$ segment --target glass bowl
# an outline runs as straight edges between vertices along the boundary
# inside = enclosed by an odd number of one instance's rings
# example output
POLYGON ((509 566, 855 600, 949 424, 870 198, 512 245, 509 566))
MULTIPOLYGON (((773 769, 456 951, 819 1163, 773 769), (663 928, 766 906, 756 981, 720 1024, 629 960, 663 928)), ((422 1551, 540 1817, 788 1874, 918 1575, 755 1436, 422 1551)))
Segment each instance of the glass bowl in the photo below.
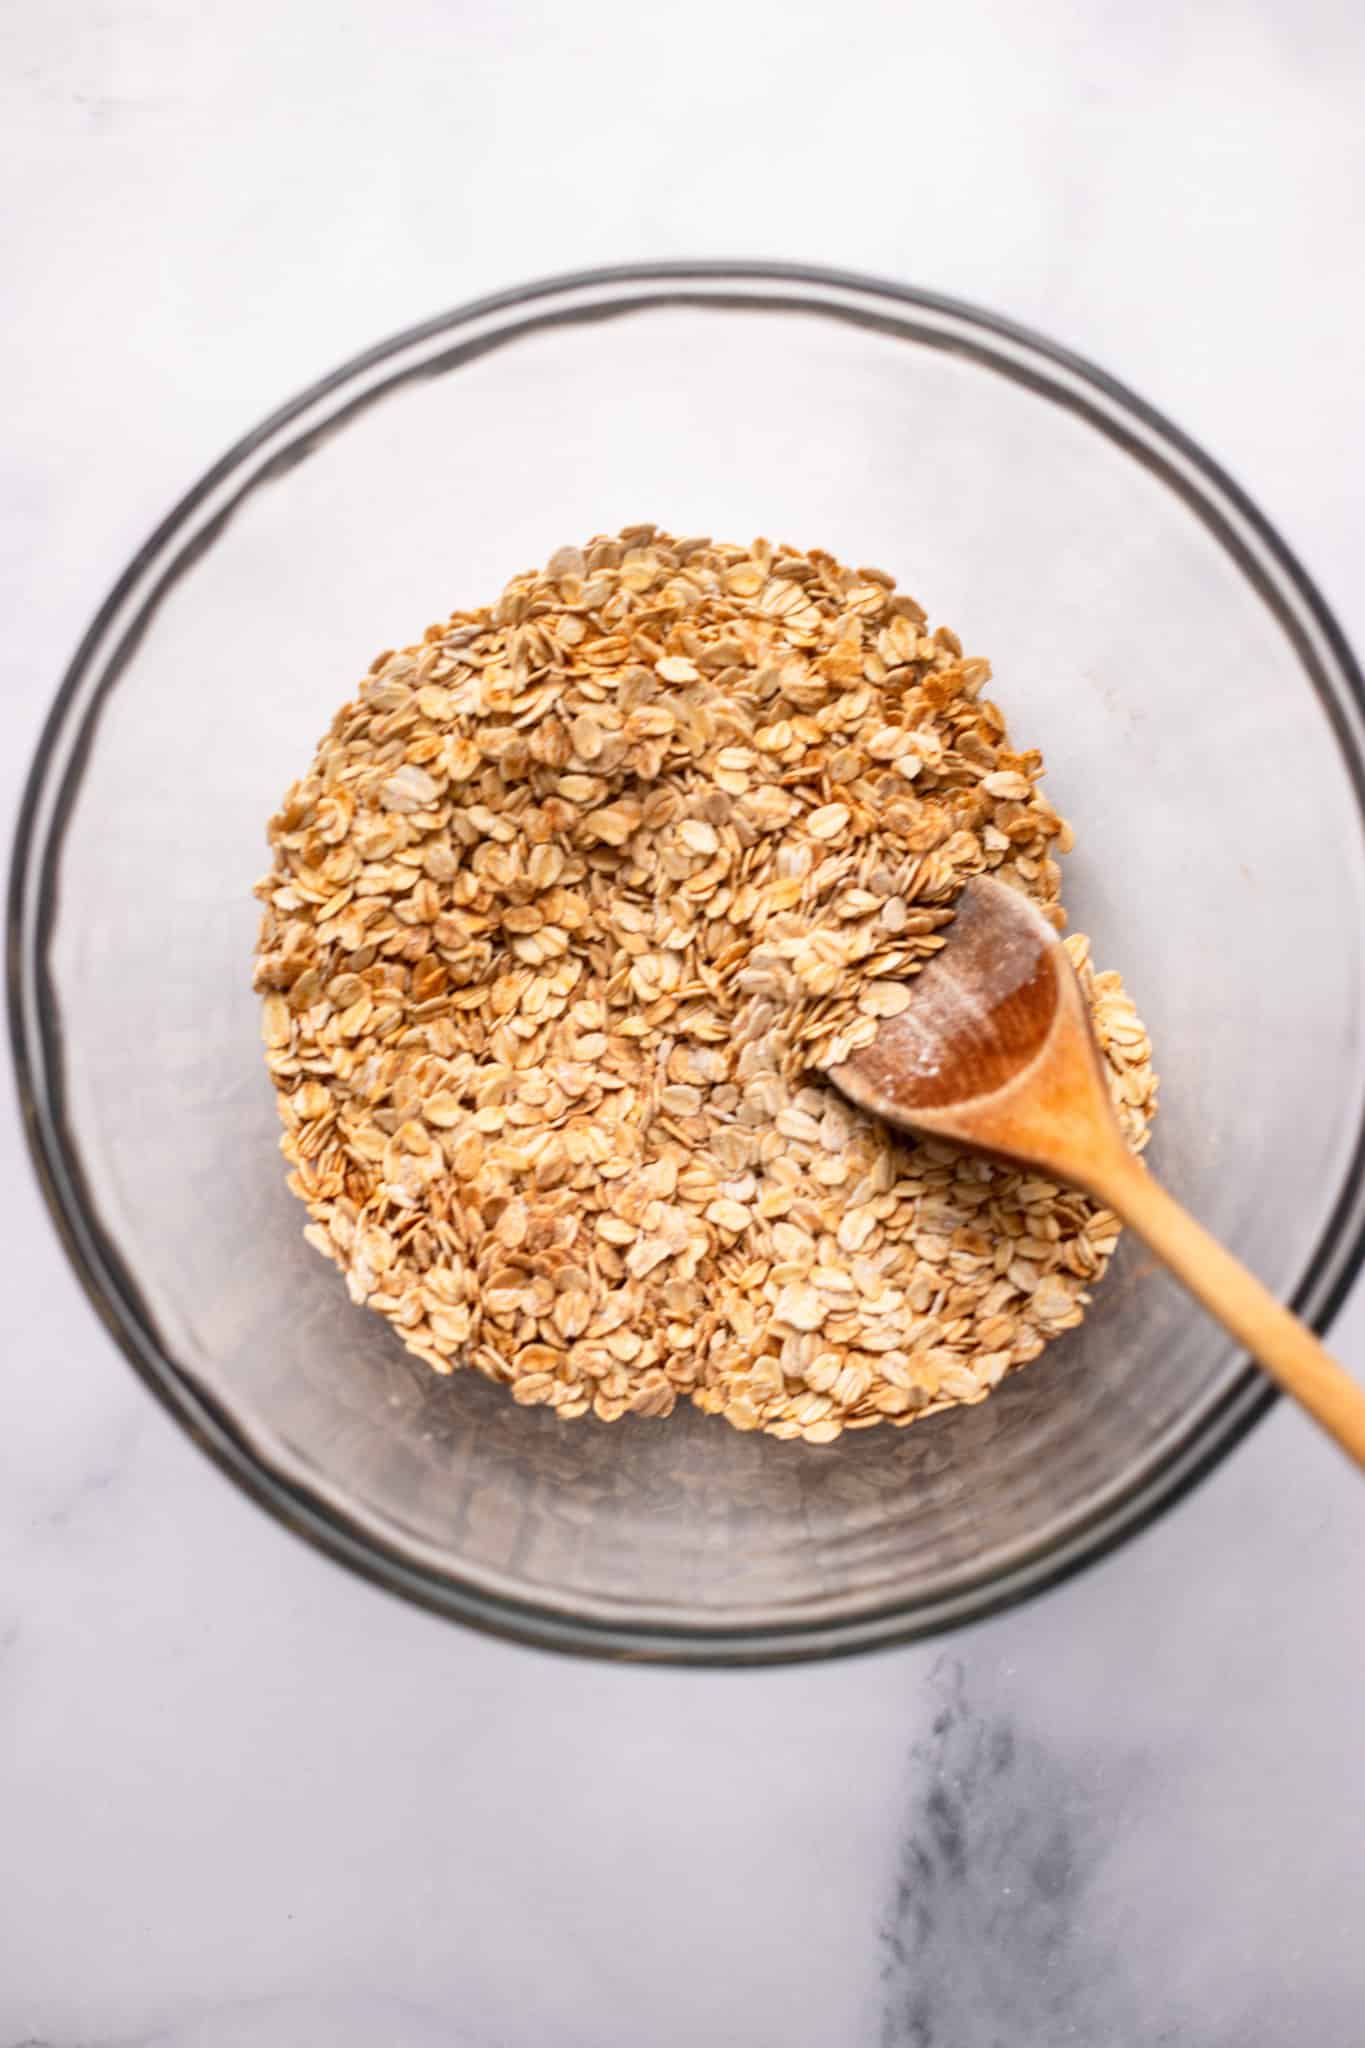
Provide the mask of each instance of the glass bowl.
POLYGON ((1234 1443, 1272 1398, 1243 1355, 1126 1240, 1086 1322, 981 1406, 815 1448, 741 1435, 696 1413, 605 1427, 520 1408, 476 1375, 431 1376, 301 1240, 302 1212, 286 1189, 250 976, 266 818, 371 658, 573 540, 639 520, 746 541, 759 533, 885 567, 993 664, 1016 741, 1045 748, 1050 796, 1078 829, 1064 892, 1101 965, 1120 964, 1153 1035, 1164 1088, 1152 1159, 1175 1193, 1284 1298, 1322 1328, 1361 1260, 1365 863, 1361 676, 1322 601, 1264 518, 1198 448, 1110 378, 1004 320, 925 294, 844 276, 760 266, 687 265, 552 280, 470 305, 379 345, 293 400, 241 441, 183 500, 129 566, 83 640, 45 730, 21 817, 11 899, 10 994, 19 1076, 37 1168, 77 1271, 128 1357, 209 1454, 260 1502, 332 1555, 442 1612, 542 1646, 719 1663, 813 1656, 920 1635, 994 1611, 1096 1557, 1172 1501, 1234 1443))

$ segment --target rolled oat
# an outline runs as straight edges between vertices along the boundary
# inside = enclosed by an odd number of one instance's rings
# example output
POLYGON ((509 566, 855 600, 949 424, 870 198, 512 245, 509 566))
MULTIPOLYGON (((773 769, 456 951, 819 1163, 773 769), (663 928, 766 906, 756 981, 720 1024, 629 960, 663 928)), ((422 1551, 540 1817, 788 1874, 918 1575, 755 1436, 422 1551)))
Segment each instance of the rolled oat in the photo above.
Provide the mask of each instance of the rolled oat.
MULTIPOLYGON (((1071 835, 1040 789, 1041 756, 1012 747, 998 709, 980 694, 990 672, 879 570, 848 570, 824 552, 679 539, 641 525, 557 554, 486 609, 457 613, 410 648, 380 656, 274 818, 256 977, 293 1188, 309 1208, 308 1239, 436 1372, 466 1364, 563 1416, 669 1415, 680 1395, 735 1425, 813 1441, 979 1399, 1080 1317, 1118 1237, 1117 1219, 1081 1195, 930 1143, 906 1142, 858 1112, 821 1079, 906 1002, 903 984, 940 945, 963 882, 985 869, 1014 880, 1061 925, 1056 856, 1071 835)), ((1117 976, 1092 972, 1084 939, 1069 938, 1126 1132, 1140 1146, 1156 1100, 1148 1041, 1117 976)))

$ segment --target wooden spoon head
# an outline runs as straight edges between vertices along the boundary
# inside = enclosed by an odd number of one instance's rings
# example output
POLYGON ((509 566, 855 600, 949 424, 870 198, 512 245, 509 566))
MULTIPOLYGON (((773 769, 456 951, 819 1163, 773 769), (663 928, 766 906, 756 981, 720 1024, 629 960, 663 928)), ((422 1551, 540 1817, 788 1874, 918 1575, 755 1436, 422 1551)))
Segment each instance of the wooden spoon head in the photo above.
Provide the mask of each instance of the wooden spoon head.
POLYGON ((962 891, 944 949, 908 984, 909 1007, 881 1025, 875 1040, 828 1076, 856 1104, 903 1128, 949 1139, 1093 1187, 1120 1137, 1079 986, 1056 933, 1036 905, 1018 890, 988 877, 977 877, 962 891))

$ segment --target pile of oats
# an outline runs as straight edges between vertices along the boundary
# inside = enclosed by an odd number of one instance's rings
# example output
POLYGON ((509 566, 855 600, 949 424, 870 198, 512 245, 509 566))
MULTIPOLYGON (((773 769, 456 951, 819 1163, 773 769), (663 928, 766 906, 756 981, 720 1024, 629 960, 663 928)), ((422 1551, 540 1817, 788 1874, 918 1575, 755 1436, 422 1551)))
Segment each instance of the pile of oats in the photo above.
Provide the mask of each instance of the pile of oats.
MULTIPOLYGON (((938 947, 963 882, 984 869, 1011 877, 1061 922, 1056 859, 1070 834, 1039 788, 1040 754, 1011 747, 999 711, 980 694, 990 672, 879 570, 845 568, 825 552, 684 540, 638 525, 514 579, 492 608, 456 613, 412 648, 380 656, 274 818, 256 977, 293 1186, 313 1217, 304 1234, 436 1372, 466 1364, 565 1417, 668 1416, 680 1395, 737 1426, 820 1444, 851 1430, 978 1400, 1080 1316, 1119 1234, 1116 1218, 1082 1196, 929 1143, 905 1142, 846 1103, 820 1078, 906 1002, 904 982, 938 947)), ((1070 939, 1130 1142, 1141 1144, 1156 1096, 1148 1040, 1116 975, 1091 972, 1084 939, 1070 939)))

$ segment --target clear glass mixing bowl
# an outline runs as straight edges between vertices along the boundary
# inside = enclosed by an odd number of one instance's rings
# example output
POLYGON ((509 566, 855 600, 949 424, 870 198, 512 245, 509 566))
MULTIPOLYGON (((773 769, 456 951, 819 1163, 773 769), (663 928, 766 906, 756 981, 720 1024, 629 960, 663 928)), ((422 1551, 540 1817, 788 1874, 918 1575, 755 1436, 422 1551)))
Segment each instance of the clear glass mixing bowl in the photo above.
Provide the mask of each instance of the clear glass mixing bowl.
POLYGON ((1064 882, 1074 924, 1125 974, 1155 1039, 1164 1095, 1152 1160, 1174 1191, 1283 1297, 1322 1327, 1360 1261, 1365 895, 1361 678, 1324 604, 1263 518, 1196 447, 1108 377, 1008 323, 928 295, 831 274, 711 265, 622 271, 543 283, 462 309, 376 347, 285 406, 231 451, 179 505, 123 575, 79 649, 44 735, 21 820, 11 899, 10 992, 19 1075, 38 1171, 79 1274, 129 1358, 205 1449, 260 1502, 333 1555, 441 1611, 537 1643, 625 1656, 724 1662, 823 1654, 929 1632, 998 1608, 1093 1558, 1170 1502, 1234 1442, 1272 1397, 1230 1342, 1126 1242, 1087 1322, 977 1408, 816 1448, 745 1436, 697 1415, 604 1427, 519 1408, 475 1375, 433 1378, 305 1245, 284 1179, 249 974, 266 817, 371 657, 570 541, 640 519, 742 541, 760 533, 886 567, 996 666, 996 691, 1020 743, 1044 746, 1052 798, 1078 829, 1064 882))

